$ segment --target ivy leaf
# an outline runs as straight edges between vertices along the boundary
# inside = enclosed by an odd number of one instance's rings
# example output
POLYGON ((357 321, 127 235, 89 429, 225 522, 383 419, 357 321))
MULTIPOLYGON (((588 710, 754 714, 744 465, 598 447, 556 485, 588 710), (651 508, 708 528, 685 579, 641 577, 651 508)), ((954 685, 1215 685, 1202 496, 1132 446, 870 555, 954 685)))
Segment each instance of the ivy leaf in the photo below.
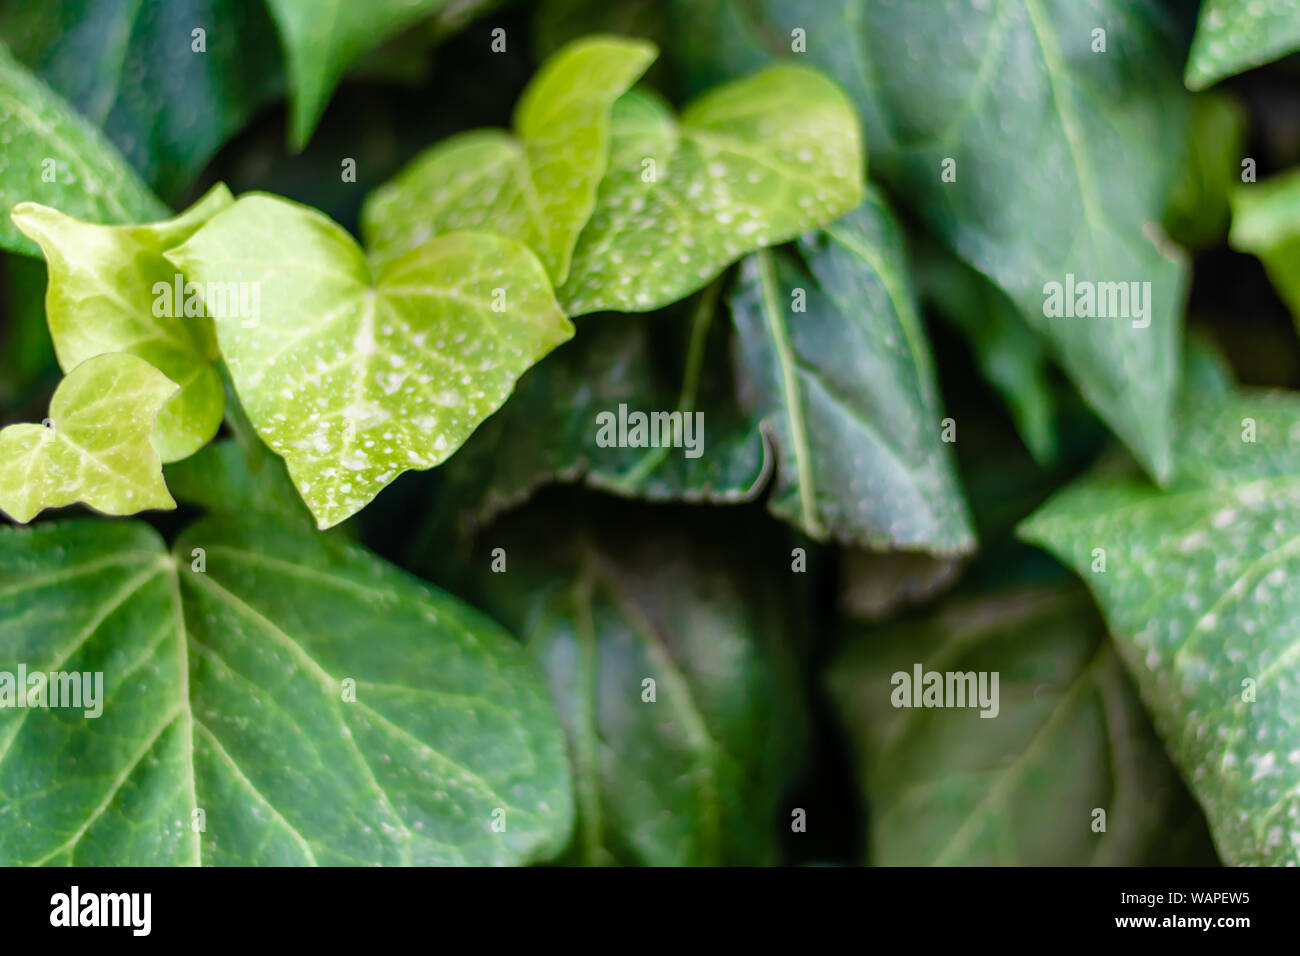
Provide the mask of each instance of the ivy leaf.
POLYGON ((690 103, 678 120, 660 99, 633 91, 614 105, 608 171, 599 188, 595 210, 578 239, 568 279, 559 290, 559 299, 570 316, 604 310, 633 312, 654 310, 702 287, 745 253, 793 238, 855 208, 861 201, 865 159, 860 130, 850 102, 834 83, 815 70, 780 65, 719 88, 690 103))
POLYGON ((1280 58, 1300 47, 1300 3, 1295 0, 1205 0, 1201 7, 1196 31, 1186 68, 1185 81, 1189 89, 1198 90, 1208 87, 1227 77, 1280 58))
POLYGON ((571 43, 548 60, 526 88, 515 109, 514 134, 484 128, 454 136, 419 155, 392 180, 368 198, 362 212, 362 232, 374 261, 387 262, 439 234, 461 230, 482 230, 516 238, 538 254, 556 285, 564 281, 577 237, 593 211, 597 187, 606 169, 610 107, 639 77, 657 54, 653 44, 613 37, 592 37, 571 43))
POLYGON ((561 735, 541 681, 516 643, 489 619, 354 546, 259 516, 255 526, 216 521, 191 527, 168 555, 154 531, 138 523, 68 522, 0 534, 0 668, 103 674, 96 718, 59 708, 0 708, 0 785, 8 811, 25 825, 0 827, 0 863, 99 865, 497 864, 525 862, 555 851, 568 835, 572 808, 561 735))
POLYGON ((142 359, 121 352, 93 358, 73 369, 54 392, 46 424, 15 424, 0 430, 0 509, 24 524, 44 509, 82 502, 107 514, 130 514, 152 508, 172 509, 176 506, 163 481, 160 459, 149 439, 160 409, 176 392, 176 385, 142 359))
POLYGON ((296 150, 305 146, 344 71, 368 50, 443 6, 448 0, 369 0, 363 3, 339 0, 265 0, 280 33, 290 84, 290 139, 296 150))
POLYGON ((875 865, 1148 865, 1187 861, 1198 850, 1212 858, 1202 818, 1163 751, 1087 597, 1076 587, 1020 587, 955 597, 934 612, 905 619, 885 629, 855 628, 855 638, 830 672, 831 695, 854 744, 858 773, 871 821, 868 861, 875 865), (968 697, 968 707, 924 708, 894 706, 905 689, 895 675, 913 680, 918 664, 923 672, 957 673, 983 679, 996 710, 968 697))
POLYGON ((1232 218, 1229 239, 1233 248, 1259 256, 1269 277, 1300 328, 1300 277, 1297 273, 1297 265, 1300 261, 1300 170, 1293 170, 1264 182, 1238 186, 1230 195, 1232 218))
POLYGON ((1229 864, 1300 863, 1300 712, 1295 688, 1300 680, 1300 609, 1294 582, 1300 563, 1300 401, 1295 394, 1243 391, 1187 399, 1178 437, 1179 458, 1176 474, 1163 492, 1140 481, 1094 475, 1064 490, 1021 526, 1021 537, 1052 552, 1084 578, 1096 597, 1170 753, 1204 807, 1220 853, 1229 864))
POLYGON ((622 503, 584 498, 577 504, 525 509, 496 524, 469 566, 486 569, 476 580, 487 609, 522 635, 545 674, 568 739, 579 818, 568 862, 659 865, 766 864, 775 860, 780 832, 789 827, 790 814, 778 802, 798 771, 806 730, 797 662, 792 660, 798 587, 789 580, 789 545, 771 539, 729 510, 693 513, 690 534, 662 514, 622 503), (491 573, 487 547, 502 547, 509 573, 491 573))
POLYGON ((732 339, 728 323, 717 319, 718 289, 715 284, 682 309, 609 321, 603 316, 583 320, 580 333, 545 362, 528 371, 505 406, 482 426, 443 471, 448 484, 439 491, 439 505, 472 523, 489 523, 499 512, 522 502, 545 482, 583 480, 589 485, 616 494, 659 500, 734 502, 751 499, 762 491, 770 471, 770 452, 755 420, 738 405, 730 358, 732 339), (634 447, 626 443, 607 445, 598 440, 603 422, 618 427, 620 413, 681 413, 683 426, 679 448, 662 437, 659 447, 634 447), (684 416, 695 416, 688 436, 684 416), (689 436, 696 450, 685 447, 689 436))
POLYGON ((0 247, 31 255, 40 254, 36 244, 22 235, 9 220, 7 212, 18 203, 31 201, 62 209, 70 215, 93 222, 126 223, 159 219, 168 211, 104 137, 56 94, 14 60, 5 46, 0 42, 0 139, 5 145, 0 168, 0 247))
POLYGON ((740 343, 740 360, 759 415, 777 450, 777 475, 769 510, 819 541, 833 539, 874 549, 920 549, 942 554, 970 551, 974 540, 947 446, 941 439, 943 425, 932 362, 897 224, 876 192, 870 189, 865 204, 817 234, 801 238, 792 251, 763 251, 746 260, 730 304, 740 343))
POLYGON ((234 202, 226 186, 217 185, 182 215, 163 222, 134 226, 101 226, 82 222, 52 208, 26 202, 13 209, 12 218, 25 235, 37 242, 46 256, 49 274, 45 313, 58 358, 65 373, 93 356, 120 351, 140 356, 180 386, 180 393, 160 412, 153 442, 165 463, 185 458, 211 440, 221 423, 223 406, 221 381, 212 363, 219 356, 212 321, 205 315, 185 315, 185 280, 162 254, 187 239, 211 217, 234 202))
POLYGON ((1166 194, 1180 173, 1187 104, 1170 17, 1156 0, 1012 0, 1002 3, 947 3, 939 16, 931 5, 852 1, 811 5, 801 0, 671 0, 672 31, 684 40, 677 53, 695 90, 791 54, 792 30, 803 30, 807 52, 792 55, 824 70, 841 84, 857 104, 870 146, 873 176, 909 206, 954 252, 996 282, 1051 345, 1056 358, 1093 408, 1157 478, 1167 475, 1187 268, 1184 260, 1158 235, 1166 194), (1144 315, 1129 304, 1130 315, 1101 318, 1048 317, 1045 284, 1066 283, 1068 275, 1093 283, 1139 283, 1144 315), (1093 51, 1103 38, 1106 52, 1093 51))
POLYGON ((441 464, 506 399, 519 375, 572 334, 572 327, 555 303, 545 271, 532 253, 511 239, 482 233, 455 233, 435 238, 373 273, 360 248, 341 227, 315 210, 270 195, 244 196, 166 256, 199 284, 234 282, 259 291, 260 321, 217 320, 217 339, 244 409, 268 447, 285 459, 291 478, 322 529, 353 515, 402 472, 441 464))
POLYGON ((181 198, 218 148, 247 124, 257 111, 284 92, 275 31, 261 0, 11 0, 0 12, 0 33, 15 55, 104 132, 145 179, 169 199, 181 198), (194 30, 202 30, 202 50, 195 50, 194 30))

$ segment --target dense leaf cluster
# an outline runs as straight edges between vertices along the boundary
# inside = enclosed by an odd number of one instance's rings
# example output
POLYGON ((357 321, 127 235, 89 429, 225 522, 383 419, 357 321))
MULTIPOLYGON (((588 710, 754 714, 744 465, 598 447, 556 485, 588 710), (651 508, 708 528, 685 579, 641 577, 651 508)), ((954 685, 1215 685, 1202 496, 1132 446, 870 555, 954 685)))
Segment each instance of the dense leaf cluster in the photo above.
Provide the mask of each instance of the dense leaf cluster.
POLYGON ((0 329, 0 511, 24 527, 0 528, 0 864, 252 864, 755 863, 824 858, 893 864, 1300 863, 1300 406, 1296 385, 1294 328, 1257 351, 1234 324, 1245 306, 1300 313, 1300 154, 1251 86, 1293 76, 1300 1, 1204 0, 1198 14, 1163 0, 884 3, 871 0, 546 0, 540 3, 262 0, 10 1, 0 11, 0 243, 6 322, 0 329), (997 677, 983 713, 894 692, 915 669, 997 677), (103 675, 102 714, 16 700, 26 673, 103 675), (627 410, 677 422, 665 441, 637 439, 627 410), (77 503, 98 515, 41 515, 77 503))

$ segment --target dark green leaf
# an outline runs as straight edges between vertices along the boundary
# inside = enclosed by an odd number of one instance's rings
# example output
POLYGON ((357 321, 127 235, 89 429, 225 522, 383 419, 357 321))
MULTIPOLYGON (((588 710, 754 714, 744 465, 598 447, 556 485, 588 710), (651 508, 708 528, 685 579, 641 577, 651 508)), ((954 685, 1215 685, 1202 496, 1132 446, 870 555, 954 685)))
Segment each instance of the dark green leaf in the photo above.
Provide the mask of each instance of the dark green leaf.
POLYGON ((136 170, 169 200, 179 202, 213 154, 285 88, 275 34, 263 0, 10 0, 0 12, 0 38, 9 43, 14 55, 72 103, 118 147, 136 170), (202 50, 196 50, 195 30, 202 30, 202 50))
POLYGON ((590 485, 618 494, 660 500, 732 502, 753 498, 765 487, 771 455, 755 421, 738 406, 731 368, 732 335, 726 321, 717 315, 717 284, 685 306, 668 313, 622 316, 599 315, 580 320, 577 337, 526 374, 503 409, 489 419, 443 470, 450 483, 439 503, 477 522, 487 522, 504 508, 520 503, 544 482, 583 479, 590 485), (629 413, 679 413, 693 417, 691 431, 681 430, 682 448, 666 444, 675 433, 661 434, 658 448, 599 443, 603 415, 618 418, 621 406, 629 413), (698 444, 695 451, 685 446, 687 439, 698 444))
POLYGON ((1156 477, 1167 474, 1186 270, 1151 228, 1161 220, 1166 193, 1179 171, 1187 98, 1179 83, 1178 42, 1156 0, 1103 0, 1091 5, 1068 0, 1011 0, 1001 3, 885 3, 866 0, 811 4, 797 0, 672 0, 679 56, 697 89, 749 71, 776 56, 814 64, 838 80, 855 100, 864 123, 874 177, 878 176, 957 253, 996 282, 1051 344, 1059 361, 1092 406, 1156 477), (1067 282, 1067 274, 1092 283, 1150 282, 1142 315, 1101 318, 1049 318, 1045 313, 1045 284, 1067 282), (792 53, 796 29, 805 31, 807 54, 792 53), (1105 52, 1094 52, 1096 29, 1105 29, 1105 52), (956 181, 944 181, 946 163, 956 181))
POLYGON ((169 556, 154 532, 136 523, 79 522, 0 532, 0 669, 103 674, 98 717, 62 708, 0 708, 0 788, 7 813, 23 822, 0 828, 0 863, 97 865, 258 864, 502 864, 546 857, 567 839, 572 808, 561 734, 539 678, 516 643, 485 617, 351 545, 258 518, 256 527, 206 522, 187 531, 169 556))
POLYGON ((675 865, 773 863, 780 831, 789 826, 789 811, 779 809, 780 798, 798 770, 804 730, 799 673, 789 653, 798 633, 789 548, 731 519, 731 513, 700 513, 689 534, 657 514, 625 505, 599 509, 588 499, 583 516, 537 506, 512 517, 482 537, 482 553, 474 558, 490 609, 522 634, 545 671, 569 740, 579 817, 571 858, 579 862, 675 865), (503 548, 504 572, 488 571, 496 547, 503 548))
POLYGON ((860 633, 830 673, 832 694, 853 742, 871 823, 868 861, 879 865, 1131 865, 1189 862, 1186 851, 1204 846, 1204 824, 1160 746, 1106 637, 1103 623, 1078 587, 1014 588, 955 599, 931 615, 904 620, 882 632, 860 633), (945 707, 895 706, 898 700, 914 703, 911 683, 918 665, 927 672, 946 674, 970 675, 989 692, 984 700, 949 698, 945 707))
POLYGON ((266 0, 280 33, 291 86, 290 140, 297 149, 305 145, 345 69, 369 49, 443 6, 447 0, 266 0))
POLYGON ((5 144, 0 160, 0 247, 32 255, 40 255, 37 244, 20 233, 9 217, 9 211, 20 202, 29 201, 53 207, 79 219, 94 223, 131 223, 164 219, 169 213, 104 137, 69 105, 13 59, 0 42, 0 140, 5 144))
POLYGON ((947 553, 968 551, 974 540, 947 446, 940 438, 944 427, 930 353, 897 226, 877 193, 870 189, 865 205, 816 234, 802 238, 790 251, 762 251, 745 261, 731 304, 748 389, 777 452, 776 486, 769 505, 773 512, 818 540, 833 539, 875 549, 902 548, 947 553))

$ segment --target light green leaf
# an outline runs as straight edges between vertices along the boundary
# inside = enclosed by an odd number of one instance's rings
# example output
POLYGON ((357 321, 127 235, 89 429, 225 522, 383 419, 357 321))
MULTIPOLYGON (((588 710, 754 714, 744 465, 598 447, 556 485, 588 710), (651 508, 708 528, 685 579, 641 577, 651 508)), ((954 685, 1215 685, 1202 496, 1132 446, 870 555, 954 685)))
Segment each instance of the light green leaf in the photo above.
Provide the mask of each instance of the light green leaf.
POLYGON ((656 500, 736 502, 756 497, 766 485, 772 457, 755 419, 738 405, 730 358, 734 338, 724 317, 718 315, 718 285, 673 312, 622 317, 616 322, 599 315, 581 320, 576 338, 526 374, 507 404, 487 421, 445 467, 437 502, 463 523, 489 523, 501 510, 518 505, 546 482, 584 480, 588 485, 617 494, 656 500), (683 428, 678 446, 671 443, 673 432, 661 433, 659 447, 632 447, 628 442, 607 444, 597 440, 603 422, 619 422, 620 408, 628 414, 681 413, 683 428))
POLYGON ((872 175, 956 253, 998 284, 1039 332, 1090 405, 1157 478, 1167 475, 1187 270, 1182 258, 1158 235, 1167 192, 1180 172, 1188 96, 1181 83, 1180 41, 1160 0, 1006 0, 1002 2, 884 3, 867 0, 809 4, 804 0, 670 0, 672 33, 684 39, 675 52, 696 90, 789 56, 822 69, 839 82, 857 104, 871 152, 872 175), (1045 285, 1071 276, 1092 283, 1138 283, 1143 309, 1117 305, 1106 318, 1049 317, 1045 312, 1045 285), (805 30, 808 53, 791 54, 791 30, 805 30), (1106 52, 1093 51, 1098 27, 1106 31, 1106 52))
POLYGON ((0 247, 37 256, 38 246, 23 236, 9 220, 8 211, 20 202, 33 201, 62 209, 69 214, 93 222, 127 223, 159 219, 168 211, 99 132, 39 80, 13 59, 5 46, 0 43, 0 141, 5 145, 0 161, 0 247))
POLYGON ((799 665, 790 652, 802 635, 798 581, 790 581, 788 542, 731 510, 703 510, 691 518, 689 528, 636 505, 587 497, 575 506, 529 508, 505 518, 481 542, 483 550, 462 566, 483 569, 476 579, 486 609, 522 635, 545 674, 568 739, 579 820, 567 862, 663 865, 769 864, 775 860, 791 814, 779 801, 800 770, 806 727, 799 665), (509 563, 506 574, 490 572, 491 548, 503 547, 509 563), (773 553, 773 562, 753 562, 754 553, 773 553))
POLYGON ((614 106, 608 173, 600 184, 595 211, 578 239, 568 279, 559 290, 559 299, 570 316, 601 310, 650 311, 699 289, 745 253, 792 238, 856 207, 861 201, 865 160, 860 129, 849 100, 833 82, 814 70, 782 65, 719 88, 689 104, 678 120, 659 99, 634 92, 622 97, 614 106))
POLYGON ((184 533, 169 556, 155 532, 139 523, 73 522, 0 532, 0 670, 103 674, 93 718, 83 709, 0 708, 0 787, 7 813, 0 816, 0 863, 75 865, 238 865, 511 864, 543 857, 562 846, 571 826, 572 804, 561 733, 539 677, 518 645, 489 619, 352 545, 259 516, 253 524, 205 522, 184 533))
POLYGON ((1260 183, 1242 184, 1230 195, 1232 218, 1229 239, 1233 248, 1256 255, 1260 258, 1269 277, 1300 328, 1300 189, 1300 168, 1260 183))
POLYGON ((1022 537, 1051 551, 1083 577, 1095 595, 1169 751, 1205 809, 1221 855, 1230 864, 1300 863, 1300 636, 1300 591, 1295 586, 1300 559, 1300 397, 1292 393, 1241 392, 1189 398, 1177 438, 1179 457, 1175 474, 1164 493, 1138 480, 1098 475, 1084 479, 1055 497, 1019 529, 1022 537))
POLYGON ((801 238, 792 251, 763 251, 746 260, 730 304, 740 343, 739 356, 757 412, 777 450, 777 478, 769 509, 817 540, 832 539, 874 549, 919 549, 941 554, 969 551, 975 543, 947 444, 941 440, 944 426, 929 347, 920 318, 898 227, 876 191, 870 189, 865 204, 817 234, 801 238))
POLYGON ((566 278, 575 241, 595 206, 597 186, 606 168, 611 106, 639 77, 657 54, 653 44, 613 37, 591 37, 571 43, 548 60, 525 89, 515 109, 514 134, 485 128, 454 136, 419 155, 392 180, 369 196, 362 211, 362 233, 373 260, 383 264, 438 235, 459 230, 483 230, 518 239, 536 253, 557 285, 566 278))
POLYGON ((54 392, 46 424, 15 424, 0 430, 0 509, 24 524, 44 509, 82 502, 107 514, 130 514, 152 508, 170 509, 176 506, 163 481, 160 459, 149 439, 160 409, 177 391, 175 384, 142 359, 122 352, 93 358, 73 369, 54 392))
POLYGON ((1205 0, 1201 7, 1196 32, 1186 68, 1185 82, 1189 89, 1200 90, 1210 86, 1224 78, 1277 59, 1300 48, 1300 3, 1295 0, 1205 0))
POLYGON ((967 866, 1146 865, 1207 861, 1190 854, 1209 851, 1204 821, 1171 767, 1105 634, 1104 625, 1078 586, 1017 587, 956 597, 931 614, 909 617, 883 630, 860 629, 830 673, 831 694, 854 746, 858 774, 870 821, 867 861, 878 866, 955 865, 967 866), (963 707, 895 706, 900 697, 911 706, 917 665, 923 674, 954 674, 976 679, 963 707), (978 700, 981 679, 986 698, 978 700))
POLYGON ((572 335, 572 326, 557 308, 546 273, 534 255, 514 240, 478 232, 443 235, 391 262, 374 276, 360 248, 341 227, 317 211, 269 195, 245 195, 167 256, 199 284, 237 282, 259 290, 261 322, 217 321, 217 337, 245 412, 266 444, 285 459, 289 474, 323 529, 356 513, 401 472, 435 466, 451 455, 480 423, 504 402, 521 373, 572 335))
POLYGON ((290 81, 290 139, 295 148, 301 149, 308 140, 346 68, 369 49, 443 6, 445 0, 266 0, 280 34, 290 81))
POLYGON ((54 209, 26 202, 13 209, 12 219, 24 233, 39 244, 48 262, 47 320, 61 367, 67 372, 93 356, 120 351, 140 356, 180 386, 180 393, 161 412, 153 441, 165 463, 185 458, 211 440, 221 423, 223 403, 220 379, 212 364, 218 354, 212 320, 205 315, 185 315, 185 280, 162 253, 186 240, 213 215, 234 202, 226 186, 217 185, 182 215, 164 222, 134 226, 101 226, 82 222, 54 209))

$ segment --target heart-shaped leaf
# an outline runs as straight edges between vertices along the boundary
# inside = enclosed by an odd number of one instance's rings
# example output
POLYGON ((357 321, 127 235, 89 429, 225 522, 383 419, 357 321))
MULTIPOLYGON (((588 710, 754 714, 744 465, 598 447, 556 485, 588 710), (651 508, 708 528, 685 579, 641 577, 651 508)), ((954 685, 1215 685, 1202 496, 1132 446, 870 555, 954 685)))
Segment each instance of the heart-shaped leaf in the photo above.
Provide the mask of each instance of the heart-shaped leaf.
POLYGON ((0 828, 0 864, 149 865, 239 865, 512 864, 546 856, 562 847, 571 826, 572 801, 561 732, 539 676, 517 643, 483 615, 348 543, 259 515, 254 526, 205 521, 184 533, 170 556, 155 532, 140 523, 72 522, 0 532, 0 671, 61 674, 92 695, 67 706, 0 708, 0 787, 11 824, 0 828))
POLYGON ((38 256, 38 246, 19 232, 6 213, 19 202, 31 201, 62 209, 70 215, 93 222, 126 223, 155 220, 167 215, 167 210, 104 137, 63 100, 12 58, 6 47, 0 43, 0 141, 5 145, 0 162, 0 248, 38 256))
POLYGON ((783 65, 713 90, 689 105, 678 120, 661 100, 633 91, 614 104, 608 171, 598 190, 596 208, 578 240, 567 280, 558 295, 570 316, 600 310, 649 311, 680 298, 701 287, 745 253, 792 238, 856 207, 861 201, 865 162, 860 129, 851 103, 835 84, 817 71, 783 65))
POLYGON ((529 249, 511 239, 482 233, 455 233, 438 237, 384 266, 375 277, 358 244, 338 225, 317 211, 269 195, 244 196, 166 256, 201 285, 230 283, 257 291, 261 321, 216 320, 218 341, 245 411, 267 445, 285 459, 290 475, 321 528, 331 527, 359 510, 400 473, 435 466, 452 454, 484 418, 500 407, 523 371, 572 335, 572 327, 556 305, 545 270, 529 249))
POLYGON ((422 153, 395 177, 368 198, 362 212, 362 233, 373 260, 384 263, 440 234, 460 230, 483 230, 518 239, 538 254, 556 285, 566 278, 573 247, 595 204, 597 186, 606 170, 610 107, 639 77, 657 54, 653 44, 613 37, 592 37, 573 42, 550 58, 527 86, 515 109, 514 135, 488 128, 454 136, 422 153))
POLYGON ((21 230, 40 245, 48 264, 47 320, 60 364, 66 372, 95 355, 121 351, 140 356, 177 383, 182 391, 161 412, 153 441, 165 463, 185 458, 208 442, 221 425, 223 405, 221 380, 212 364, 219 353, 211 319, 197 308, 200 299, 162 253, 186 240, 213 215, 234 202, 224 185, 217 185, 181 216, 159 223, 134 226, 102 226, 82 222, 54 209, 26 202, 13 209, 12 218, 21 230), (195 307, 185 313, 187 300, 195 307))
POLYGON ((746 261, 730 303, 748 387, 777 453, 777 475, 769 509, 818 540, 834 539, 874 549, 917 549, 946 554, 971 550, 973 535, 953 467, 930 354, 897 224, 874 189, 861 207, 816 234, 800 239, 793 251, 761 251, 746 261))
POLYGON ((178 390, 168 378, 144 360, 123 352, 94 357, 73 369, 54 392, 46 424, 15 424, 0 430, 0 509, 24 524, 44 509, 82 502, 107 514, 130 514, 151 508, 175 508, 162 476, 161 461, 150 440, 160 409, 178 390))
POLYGON ((1222 857, 1231 864, 1300 863, 1300 590, 1295 585, 1300 566, 1300 398, 1293 393, 1242 392, 1186 397, 1177 440, 1177 470, 1164 493, 1141 481, 1095 474, 1058 494, 1020 528, 1022 537, 1051 551, 1080 574, 1093 591, 1169 751, 1204 807, 1222 857))

